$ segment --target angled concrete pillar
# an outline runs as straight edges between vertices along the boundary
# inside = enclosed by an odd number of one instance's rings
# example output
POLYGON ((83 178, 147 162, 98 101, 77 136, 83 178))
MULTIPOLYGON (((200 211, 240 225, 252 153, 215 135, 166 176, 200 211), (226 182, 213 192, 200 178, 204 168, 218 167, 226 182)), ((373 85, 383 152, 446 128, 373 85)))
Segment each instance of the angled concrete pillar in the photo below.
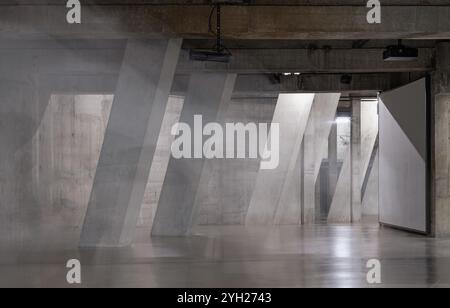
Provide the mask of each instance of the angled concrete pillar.
POLYGON ((352 191, 351 178, 351 147, 349 146, 346 152, 344 161, 339 177, 332 202, 330 208, 328 216, 328 223, 349 223, 352 221, 351 198, 352 191))
POLYGON ((379 129, 378 124, 378 103, 377 99, 372 101, 362 101, 361 106, 361 170, 360 174, 361 184, 361 200, 362 216, 370 219, 370 221, 376 221, 378 214, 378 133, 379 129))
POLYGON ((342 163, 333 196, 328 215, 328 223, 350 223, 352 220, 352 168, 351 170, 352 164, 351 127, 352 126, 350 117, 338 117, 336 121, 337 129, 337 154, 338 164, 342 163))
POLYGON ((301 145, 314 98, 314 94, 281 94, 279 97, 272 123, 279 123, 280 127, 279 146, 279 164, 277 168, 272 170, 260 170, 247 215, 246 220, 246 225, 270 225, 274 224, 280 200, 282 197, 284 185, 291 186, 287 181, 291 181, 293 174, 297 172, 296 167, 301 145))
POLYGON ((329 137, 328 152, 329 171, 328 174, 328 198, 327 203, 328 207, 326 210, 327 213, 332 203, 338 180, 339 174, 338 164, 337 149, 337 124, 333 123, 329 137))
MULTIPOLYGON (((229 180, 222 182, 222 175, 225 179, 231 172, 235 171, 230 167, 231 160, 227 159, 209 159, 205 161, 195 198, 194 205, 194 210, 192 214, 192 226, 198 223, 201 213, 202 203, 207 202, 206 199, 210 200, 211 199, 218 200, 218 207, 215 211, 218 216, 223 216, 223 206, 227 206, 226 202, 234 202, 229 199, 225 201, 222 194, 226 194, 228 188, 232 185, 236 185, 236 181, 229 180), (221 185, 217 189, 213 189, 211 184, 218 180, 226 185, 221 185), (228 186, 225 184, 231 184, 228 186)), ((215 121, 225 127, 226 123, 227 112, 229 109, 231 102, 231 97, 227 97, 221 100, 217 116, 215 121)), ((232 87, 231 83, 235 84, 238 76, 230 74, 228 81, 230 83, 228 87, 232 87)), ((215 222, 215 224, 220 224, 220 222, 215 222)))
POLYGON ((301 224, 301 214, 302 210, 301 206, 302 198, 302 168, 303 154, 301 150, 302 141, 299 148, 295 151, 297 158, 289 168, 286 181, 283 186, 282 193, 278 204, 274 224, 277 225, 297 225, 301 224))
POLYGON ((143 198, 151 164, 177 64, 182 41, 178 39, 171 40, 132 40, 128 42, 120 73, 111 113, 97 169, 90 200, 83 227, 80 246, 123 246, 131 243, 143 198))
POLYGON ((138 227, 147 228, 151 230, 156 212, 167 169, 171 155, 171 146, 175 137, 171 133, 172 128, 179 120, 184 102, 184 97, 171 95, 169 98, 161 129, 151 167, 149 174, 149 178, 146 189, 138 221, 138 227))
POLYGON ((379 156, 378 145, 374 152, 374 156, 370 166, 368 169, 367 174, 366 182, 362 191, 364 194, 362 198, 362 212, 363 218, 368 219, 368 221, 378 221, 379 209, 379 156))
POLYGON ((373 154, 378 135, 378 101, 374 100, 375 101, 361 101, 361 117, 360 121, 361 125, 361 186, 362 188, 364 181, 364 179, 367 175, 368 170, 372 159, 373 161, 373 154))
MULTIPOLYGON (((152 236, 183 236, 188 234, 192 225, 193 219, 193 213, 195 213, 195 200, 206 158, 186 158, 176 159, 171 157, 167 171, 156 214, 153 225, 152 236)), ((195 144, 199 144, 199 140, 197 135, 202 133, 203 127, 197 128, 202 130, 201 132, 196 131, 194 127, 194 117, 197 115, 202 115, 203 125, 212 122, 216 122, 220 107, 225 105, 231 98, 235 83, 236 75, 209 73, 194 73, 190 79, 188 89, 180 119, 180 123, 186 123, 191 129, 192 150, 194 150, 195 144)))
POLYGON ((323 159, 326 158, 328 151, 328 139, 335 117, 340 97, 340 94, 330 93, 328 94, 316 94, 305 136, 304 181, 304 193, 302 223, 309 224, 315 222, 316 192, 316 184, 323 159))
POLYGON ((361 192, 361 147, 361 99, 352 99, 352 109, 351 132, 351 178, 352 192, 351 194, 352 222, 360 222, 362 215, 361 192))

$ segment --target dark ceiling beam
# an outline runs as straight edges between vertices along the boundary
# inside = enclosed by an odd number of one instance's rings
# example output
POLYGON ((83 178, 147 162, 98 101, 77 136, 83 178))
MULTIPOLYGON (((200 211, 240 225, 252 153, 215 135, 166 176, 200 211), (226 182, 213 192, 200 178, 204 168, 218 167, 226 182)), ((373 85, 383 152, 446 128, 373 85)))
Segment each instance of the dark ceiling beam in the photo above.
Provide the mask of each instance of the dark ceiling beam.
MULTIPOLYGON (((239 50, 230 50, 233 54, 231 62, 227 64, 208 62, 199 62, 191 61, 187 50, 182 50, 177 69, 177 74, 189 74, 193 72, 223 72, 245 74, 280 73, 290 72, 311 73, 376 73, 409 72, 428 72, 434 70, 434 49, 419 49, 419 59, 409 62, 385 62, 382 58, 383 49, 340 49, 332 50, 284 49, 270 49, 266 50, 250 49, 251 50, 243 49, 239 50)), ((12 72, 25 73, 32 70, 40 73, 51 74, 65 73, 94 75, 99 74, 117 74, 120 69, 123 57, 123 48, 104 49, 100 48, 67 49, 61 47, 61 49, 0 49, 0 66, 12 72)))
MULTIPOLYGON (((275 76, 270 74, 250 75, 238 75, 233 97, 273 97, 281 93, 323 92, 344 92, 348 93, 355 92, 361 93, 362 92, 375 94, 387 90, 401 86, 424 76, 424 73, 417 72, 415 73, 388 73, 366 74, 350 74, 350 83, 342 83, 342 74, 304 74, 300 76, 289 76, 291 77, 275 76)), ((174 82, 171 94, 184 95, 188 87, 189 75, 177 75, 174 82)))
POLYGON ((434 49, 419 49, 419 57, 416 61, 404 62, 387 62, 383 61, 383 49, 335 49, 326 50, 322 49, 318 50, 298 49, 269 49, 265 50, 245 49, 231 50, 233 56, 231 62, 227 64, 208 62, 198 62, 190 61, 188 51, 182 52, 180 58, 177 71, 180 73, 189 73, 194 71, 215 72, 221 71, 245 74, 254 73, 281 73, 285 72, 318 73, 371 73, 394 72, 425 72, 434 70, 433 61, 434 49))
MULTIPOLYGON (((313 6, 294 6, 290 5, 278 6, 269 5, 225 6, 222 11, 223 31, 224 37, 230 39, 393 39, 450 39, 450 4, 438 6, 425 3, 422 5, 410 5, 382 6, 382 23, 376 25, 368 24, 366 17, 368 10, 365 5, 365 1, 358 0, 359 5, 313 6)), ((136 4, 118 5, 86 5, 82 8, 82 25, 69 25, 66 21, 66 6, 54 5, 0 5, 0 38, 101 38, 163 37, 206 38, 211 37, 208 27, 208 21, 211 9, 211 5, 142 5, 136 4)))
MULTIPOLYGON (((281 6, 361 6, 361 0, 286 0, 249 0, 235 1, 229 1, 229 3, 237 5, 241 2, 245 5, 281 6)), ((128 5, 131 3, 135 5, 207 5, 211 3, 211 0, 128 0, 82 0, 81 2, 85 5, 128 5)), ((437 6, 448 5, 448 0, 381 0, 382 4, 386 6, 437 6)), ((66 1, 62 0, 2 0, 1 5, 54 5, 65 6, 66 1)))

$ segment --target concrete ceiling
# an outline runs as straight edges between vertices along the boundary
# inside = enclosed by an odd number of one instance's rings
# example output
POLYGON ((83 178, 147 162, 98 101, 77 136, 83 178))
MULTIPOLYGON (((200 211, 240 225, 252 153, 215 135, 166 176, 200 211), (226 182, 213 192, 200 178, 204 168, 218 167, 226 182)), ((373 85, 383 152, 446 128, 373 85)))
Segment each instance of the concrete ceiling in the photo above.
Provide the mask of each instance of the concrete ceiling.
MULTIPOLYGON (((300 6, 298 5, 309 6, 360 6, 363 1, 359 0, 285 0, 224 0, 221 2, 237 4, 241 2, 247 5, 281 6, 291 5, 300 6)), ((211 4, 212 0, 130 0, 83 0, 82 3, 86 5, 97 5, 101 4, 104 5, 117 4, 122 5, 126 4, 153 5, 206 5, 211 4)), ((412 6, 445 6, 449 5, 448 0, 385 0, 381 1, 384 6, 412 6)), ((66 1, 60 0, 2 0, 1 5, 60 5, 65 6, 66 1)))
MULTIPOLYGON (((450 39, 450 4, 448 0, 412 1, 382 1, 382 23, 377 25, 368 24, 366 18, 368 10, 364 1, 358 0, 335 1, 319 0, 311 4, 306 1, 256 1, 252 5, 242 6, 227 6, 223 8, 223 28, 224 36, 229 39, 269 39, 273 40, 324 39, 352 39, 356 40, 373 39, 450 39)), ((163 37, 208 38, 212 35, 207 27, 212 5, 204 5, 205 1, 161 1, 133 0, 132 5, 129 1, 111 0, 88 1, 92 5, 83 5, 82 25, 69 25, 65 18, 67 11, 63 1, 49 0, 35 1, 27 0, 4 0, 0 6, 0 38, 41 38, 46 37, 69 38, 104 38, 125 39, 135 37, 163 37), (50 3, 56 5, 44 5, 50 3)))

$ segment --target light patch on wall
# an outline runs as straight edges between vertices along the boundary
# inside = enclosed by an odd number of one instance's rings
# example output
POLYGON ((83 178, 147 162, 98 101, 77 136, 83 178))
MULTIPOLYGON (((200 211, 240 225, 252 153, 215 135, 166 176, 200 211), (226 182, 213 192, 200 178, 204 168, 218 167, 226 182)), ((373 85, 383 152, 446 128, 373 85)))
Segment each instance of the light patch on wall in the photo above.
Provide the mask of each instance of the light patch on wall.
POLYGON ((110 113, 114 95, 87 95, 53 94, 51 98, 36 134, 33 139, 33 169, 34 173, 33 185, 43 216, 44 221, 42 225, 46 228, 50 227, 58 231, 58 226, 62 226, 69 230, 77 230, 82 224, 90 196, 104 136, 110 113))

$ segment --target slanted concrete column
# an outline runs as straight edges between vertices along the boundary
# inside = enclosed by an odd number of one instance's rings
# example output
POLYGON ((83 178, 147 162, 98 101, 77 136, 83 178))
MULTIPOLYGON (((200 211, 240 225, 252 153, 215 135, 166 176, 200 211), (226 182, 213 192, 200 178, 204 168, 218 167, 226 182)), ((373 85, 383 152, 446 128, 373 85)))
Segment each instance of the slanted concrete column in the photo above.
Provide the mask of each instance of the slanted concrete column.
POLYGON ((379 129, 378 124, 378 101, 363 101, 361 105, 361 181, 362 219, 368 218, 374 221, 378 218, 378 175, 378 133, 379 129))
POLYGON ((328 140, 332 125, 335 118, 340 96, 340 94, 329 93, 331 94, 316 94, 308 124, 305 139, 304 175, 304 193, 302 223, 307 224, 314 223, 316 216, 315 211, 318 200, 316 200, 316 186, 322 162, 327 155, 328 147, 328 140))
POLYGON ((123 246, 131 243, 144 195, 149 173, 177 64, 182 40, 177 38, 172 40, 132 40, 128 42, 119 77, 118 83, 93 186, 90 200, 84 223, 80 242, 80 246, 123 246))
POLYGON ((315 114, 317 109, 315 105, 313 105, 309 118, 304 138, 303 149, 304 149, 303 154, 303 198, 302 203, 301 224, 311 224, 315 222, 316 193, 315 180, 316 182, 315 173, 315 159, 316 155, 315 140, 315 132, 316 118, 315 114))
MULTIPOLYGON (((168 167, 156 214, 153 225, 152 236, 183 236, 188 234, 191 228, 193 221, 193 213, 195 213, 195 200, 201 178, 204 165, 206 159, 202 157, 194 157, 193 152, 199 141, 198 135, 203 133, 203 127, 195 127, 194 122, 194 117, 198 115, 202 116, 203 125, 212 122, 216 122, 220 107, 225 105, 231 98, 235 83, 236 75, 209 73, 196 73, 191 76, 180 119, 180 123, 186 123, 191 129, 192 158, 184 158, 178 159, 171 157, 168 167)), ((203 147, 203 143, 199 146, 203 147)))
POLYGON ((432 186, 432 197, 433 201, 431 210, 432 234, 439 237, 450 237, 450 137, 450 118, 449 114, 450 110, 450 43, 438 43, 436 56, 437 58, 436 71, 432 76, 432 91, 431 102, 433 111, 432 126, 432 186))
POLYGON ((301 217, 302 209, 301 205, 302 201, 302 168, 303 154, 301 150, 302 141, 299 146, 298 150, 296 150, 297 159, 289 169, 286 182, 283 186, 282 194, 278 204, 274 224, 277 225, 301 225, 301 217))
POLYGON ((351 223, 352 219, 351 200, 352 202, 351 193, 352 195, 351 172, 351 152, 350 145, 346 152, 343 164, 336 187, 333 199, 330 208, 328 215, 328 223, 351 223))
POLYGON ((361 99, 352 99, 352 109, 351 132, 351 187, 351 204, 352 222, 360 222, 362 217, 361 198, 361 99))
POLYGON ((301 145, 314 98, 314 94, 281 94, 279 97, 272 123, 279 123, 280 132, 279 141, 279 163, 278 167, 272 170, 260 170, 257 179, 256 184, 250 204, 246 219, 246 225, 273 225, 275 221, 277 211, 279 206, 279 202, 282 197, 284 185, 291 186, 288 182, 292 180, 292 175, 298 171, 294 169, 297 164, 301 145))
POLYGON ((337 124, 333 123, 329 137, 328 150, 328 160, 329 164, 328 181, 328 199, 327 206, 328 204, 327 212, 328 212, 332 202, 336 188, 337 183, 339 175, 338 163, 337 150, 337 124))

